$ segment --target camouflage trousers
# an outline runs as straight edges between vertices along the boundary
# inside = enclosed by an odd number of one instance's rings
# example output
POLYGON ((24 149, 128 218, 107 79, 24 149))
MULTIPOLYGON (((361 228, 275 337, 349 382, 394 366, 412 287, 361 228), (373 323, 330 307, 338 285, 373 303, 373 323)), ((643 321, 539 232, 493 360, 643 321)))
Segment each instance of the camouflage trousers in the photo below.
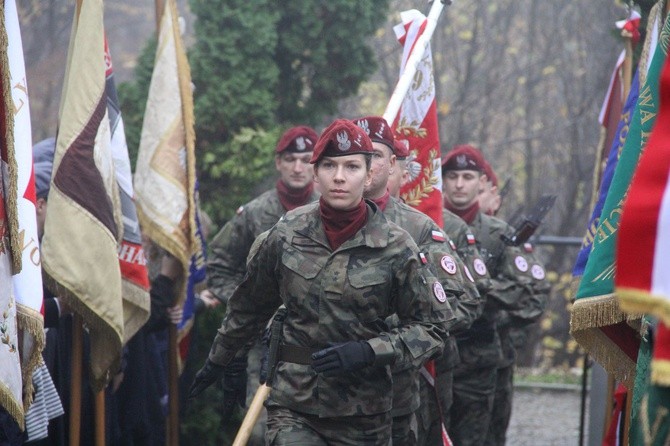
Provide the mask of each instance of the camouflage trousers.
POLYGON ((453 403, 450 413, 450 423, 447 430, 454 444, 460 446, 475 446, 484 445, 488 431, 493 403, 497 375, 495 366, 479 368, 473 368, 457 366, 454 372, 453 395, 453 403))
MULTIPOLYGON (((260 385, 259 381, 261 364, 263 353, 263 347, 261 341, 257 340, 248 354, 248 360, 247 373, 248 377, 247 386, 247 398, 246 407, 249 407, 257 390, 260 385)), ((263 446, 265 443, 265 438, 267 415, 265 408, 263 408, 247 442, 247 446, 263 446)))
POLYGON ((504 446, 506 439, 506 433, 511 416, 512 409, 513 389, 513 380, 514 364, 505 367, 497 369, 496 387, 492 412, 486 443, 487 446, 504 446))
POLYGON ((415 446, 417 443, 417 416, 413 413, 402 415, 393 417, 392 426, 392 439, 391 444, 396 445, 400 445, 415 446))
POLYGON ((417 446, 433 446, 442 444, 442 440, 441 425, 443 421, 448 428, 448 411, 451 406, 452 400, 452 371, 439 373, 435 378, 435 389, 422 375, 420 382, 421 405, 417 412, 418 428, 419 428, 417 446))
POLYGON ((367 416, 352 416, 332 418, 321 418, 317 415, 302 414, 280 406, 269 406, 267 409, 268 415, 266 441, 267 446, 388 446, 390 441, 392 420, 389 413, 367 416))

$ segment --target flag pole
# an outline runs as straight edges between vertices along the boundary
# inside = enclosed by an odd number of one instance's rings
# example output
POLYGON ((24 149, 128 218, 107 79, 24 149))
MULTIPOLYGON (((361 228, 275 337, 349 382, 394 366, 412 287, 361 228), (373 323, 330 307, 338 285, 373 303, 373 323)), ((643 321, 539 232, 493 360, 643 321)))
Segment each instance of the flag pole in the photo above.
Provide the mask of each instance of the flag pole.
POLYGON ((74 313, 72 319, 72 345, 71 368, 71 379, 69 427, 69 446, 79 446, 81 429, 82 376, 83 338, 83 332, 82 319, 79 314, 74 313))
POLYGON ((401 75, 383 115, 384 119, 389 123, 393 122, 411 85, 419 63, 424 55, 426 48, 429 43, 436 26, 439 17, 445 4, 452 4, 452 0, 434 0, 428 15, 426 27, 423 33, 417 40, 414 48, 406 63, 405 69, 401 75))

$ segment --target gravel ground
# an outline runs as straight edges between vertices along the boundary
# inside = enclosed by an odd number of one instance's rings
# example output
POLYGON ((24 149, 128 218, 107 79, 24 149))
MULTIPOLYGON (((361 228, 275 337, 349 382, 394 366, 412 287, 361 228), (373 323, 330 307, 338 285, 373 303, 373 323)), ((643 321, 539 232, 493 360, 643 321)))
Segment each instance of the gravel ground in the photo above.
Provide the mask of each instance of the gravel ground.
MULTIPOLYGON (((581 405, 580 400, 580 392, 571 390, 550 390, 522 388, 516 387, 514 396, 512 417, 507 434, 507 446, 575 446, 579 444, 579 429, 581 405)), ((588 412, 586 417, 588 421, 588 412)))

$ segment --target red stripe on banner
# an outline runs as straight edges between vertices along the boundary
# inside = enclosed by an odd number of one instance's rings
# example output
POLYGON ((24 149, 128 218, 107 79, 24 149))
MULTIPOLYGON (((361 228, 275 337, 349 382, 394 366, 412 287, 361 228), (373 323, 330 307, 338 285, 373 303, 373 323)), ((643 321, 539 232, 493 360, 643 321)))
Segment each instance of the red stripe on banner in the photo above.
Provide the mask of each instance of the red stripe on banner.
POLYGON ((618 239, 618 246, 616 284, 623 287, 650 291, 652 287, 652 278, 656 248, 659 218, 663 196, 668 182, 668 173, 670 169, 670 98, 670 62, 666 61, 660 79, 660 106, 655 125, 632 180, 628 195, 623 206, 618 239))
POLYGON ((640 345, 637 332, 625 322, 621 322, 616 324, 600 327, 600 330, 626 354, 633 362, 637 362, 637 358, 640 345))

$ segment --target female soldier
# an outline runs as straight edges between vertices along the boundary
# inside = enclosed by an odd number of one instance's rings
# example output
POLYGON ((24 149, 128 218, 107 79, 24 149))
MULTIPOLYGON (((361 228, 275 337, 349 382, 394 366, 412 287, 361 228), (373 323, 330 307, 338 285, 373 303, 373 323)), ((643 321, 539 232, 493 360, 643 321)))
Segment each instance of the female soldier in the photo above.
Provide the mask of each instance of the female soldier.
POLYGON ((282 303, 287 311, 282 332, 282 345, 272 383, 272 391, 266 405, 268 412, 267 444, 354 445, 387 445, 390 437, 392 392, 390 366, 395 363, 410 363, 417 367, 441 352, 446 332, 443 327, 453 317, 444 289, 425 266, 425 259, 407 233, 385 219, 375 205, 362 199, 364 188, 369 183, 372 143, 364 131, 348 120, 336 120, 320 135, 311 161, 315 166, 315 179, 322 193, 320 201, 288 212, 271 230, 249 263, 245 279, 230 298, 227 314, 215 339, 207 362, 197 375, 191 390, 192 397, 220 378, 237 350, 262 329, 282 303), (402 323, 390 331, 383 320, 395 312, 402 323))

